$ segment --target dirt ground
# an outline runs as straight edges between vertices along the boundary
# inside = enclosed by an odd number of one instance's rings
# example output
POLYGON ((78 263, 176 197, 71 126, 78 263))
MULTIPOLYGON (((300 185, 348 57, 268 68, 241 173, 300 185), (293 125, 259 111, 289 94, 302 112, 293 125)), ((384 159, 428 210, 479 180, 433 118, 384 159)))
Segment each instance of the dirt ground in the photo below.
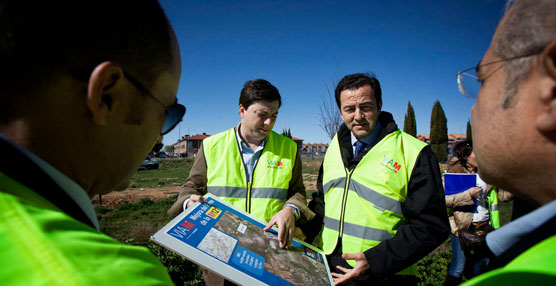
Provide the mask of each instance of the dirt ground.
MULTIPOLYGON (((129 203, 137 203, 140 199, 145 198, 149 198, 154 201, 157 201, 164 198, 171 196, 178 195, 180 191, 180 186, 174 186, 170 187, 148 188, 143 188, 127 189, 123 191, 113 192, 101 196, 102 206, 112 208, 129 203)), ((99 197, 95 196, 92 201, 95 206, 99 206, 99 197)))
MULTIPOLYGON (((143 198, 149 198, 154 201, 158 201, 158 200, 179 194, 180 190, 180 186, 169 186, 171 187, 148 188, 143 188, 127 189, 123 191, 113 192, 101 196, 102 206, 112 208, 129 203, 136 203, 143 198)), ((307 175, 302 176, 304 177, 304 184, 307 190, 316 190, 316 179, 317 175, 307 175)), ((92 200, 94 206, 99 206, 99 196, 95 196, 92 200)))

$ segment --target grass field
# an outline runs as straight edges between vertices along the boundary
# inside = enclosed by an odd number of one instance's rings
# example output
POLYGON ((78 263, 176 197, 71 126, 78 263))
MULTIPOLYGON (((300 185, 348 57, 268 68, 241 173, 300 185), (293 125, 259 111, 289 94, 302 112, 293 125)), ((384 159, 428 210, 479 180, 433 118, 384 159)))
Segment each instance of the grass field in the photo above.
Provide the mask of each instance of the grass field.
MULTIPOLYGON (((167 268, 173 280, 176 285, 204 285, 198 267, 176 255, 150 242, 149 237, 172 219, 165 213, 177 197, 173 196, 156 202, 144 198, 135 204, 126 204, 113 209, 101 206, 95 207, 101 227, 101 231, 127 244, 147 246, 163 263, 167 268)), ((154 170, 138 171, 132 178, 132 188, 153 188, 165 186, 180 186, 187 176, 193 162, 193 158, 183 159, 160 159, 160 169, 154 170)), ((451 258, 449 240, 429 256, 422 259, 418 264, 420 285, 442 285, 446 272, 446 268, 451 258)), ((307 187, 308 199, 315 189, 314 184, 322 160, 303 160, 303 177, 307 187)), ((512 202, 500 204, 501 223, 506 224, 510 219, 512 202)))
POLYGON ((157 158, 160 164, 159 169, 138 171, 132 176, 131 181, 130 188, 151 188, 165 186, 180 186, 186 179, 193 163, 193 158, 157 158))

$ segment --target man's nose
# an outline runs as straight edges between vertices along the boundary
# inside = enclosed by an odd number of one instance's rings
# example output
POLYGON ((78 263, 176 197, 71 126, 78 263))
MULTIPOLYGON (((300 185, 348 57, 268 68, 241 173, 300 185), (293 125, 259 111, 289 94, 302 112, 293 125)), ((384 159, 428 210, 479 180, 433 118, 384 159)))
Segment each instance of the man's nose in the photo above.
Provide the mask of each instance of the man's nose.
POLYGON ((362 113, 361 109, 357 108, 355 112, 355 120, 359 121, 363 120, 364 116, 363 111, 362 113))

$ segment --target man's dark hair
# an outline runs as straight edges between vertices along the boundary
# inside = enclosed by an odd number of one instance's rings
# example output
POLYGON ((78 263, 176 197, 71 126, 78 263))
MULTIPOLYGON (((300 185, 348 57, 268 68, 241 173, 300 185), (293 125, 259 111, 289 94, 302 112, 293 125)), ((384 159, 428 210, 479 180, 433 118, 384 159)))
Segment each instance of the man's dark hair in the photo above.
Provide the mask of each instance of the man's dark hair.
POLYGON ((378 80, 374 74, 370 73, 357 73, 345 76, 340 80, 335 90, 335 97, 339 110, 341 107, 341 92, 345 90, 356 89, 369 85, 375 98, 379 111, 382 105, 382 96, 380 84, 378 80))
POLYGON ((32 104, 36 104, 45 98, 38 98, 42 87, 58 74, 70 74, 77 78, 86 81, 95 66, 105 61, 113 61, 146 85, 152 84, 162 71, 169 69, 172 59, 170 26, 163 11, 156 0, 129 0, 31 1, 7 0, 0 3, 0 106, 0 122, 6 122, 19 116, 32 104))
POLYGON ((252 103, 263 101, 267 102, 278 101, 280 108, 281 104, 281 97, 278 89, 266 80, 262 79, 256 79, 245 82, 239 98, 239 102, 246 110, 252 103))

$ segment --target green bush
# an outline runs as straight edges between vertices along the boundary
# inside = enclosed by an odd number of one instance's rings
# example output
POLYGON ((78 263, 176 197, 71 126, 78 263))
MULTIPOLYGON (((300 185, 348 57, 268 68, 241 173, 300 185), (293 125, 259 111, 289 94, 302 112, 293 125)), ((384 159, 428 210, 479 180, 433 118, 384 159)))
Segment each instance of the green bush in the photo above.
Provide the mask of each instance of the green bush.
POLYGON ((451 250, 444 250, 436 253, 432 255, 427 256, 420 260, 417 265, 417 278, 419 282, 418 284, 419 286, 430 285, 442 285, 445 279, 448 265, 451 260, 451 250))
POLYGON ((158 245, 152 243, 147 245, 148 249, 157 256, 167 269, 174 284, 177 285, 205 285, 202 276, 200 268, 196 265, 189 261, 177 255, 173 252, 166 249, 158 245))

